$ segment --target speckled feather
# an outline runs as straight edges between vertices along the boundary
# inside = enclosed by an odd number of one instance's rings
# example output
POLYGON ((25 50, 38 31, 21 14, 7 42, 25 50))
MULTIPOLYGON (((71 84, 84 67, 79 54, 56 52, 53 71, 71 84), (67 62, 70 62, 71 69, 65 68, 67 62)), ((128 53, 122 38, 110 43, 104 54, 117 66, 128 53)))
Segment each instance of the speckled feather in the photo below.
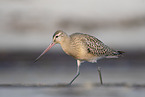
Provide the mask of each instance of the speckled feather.
POLYGON ((110 56, 115 56, 119 55, 118 51, 116 51, 112 49, 106 45, 105 44, 95 37, 91 36, 87 34, 77 33, 75 33, 70 36, 72 37, 79 36, 83 44, 84 43, 86 47, 86 48, 88 51, 88 53, 90 53, 94 55, 99 57, 110 56))
POLYGON ((73 57, 78 60, 82 61, 95 62, 99 59, 104 58, 116 58, 122 54, 124 52, 120 51, 116 51, 112 49, 106 45, 98 39, 95 37, 91 36, 87 34, 80 33, 76 33, 69 35, 68 35, 64 32, 60 30, 59 30, 55 32, 53 36, 53 42, 55 43, 59 43, 66 54, 67 54, 73 57))

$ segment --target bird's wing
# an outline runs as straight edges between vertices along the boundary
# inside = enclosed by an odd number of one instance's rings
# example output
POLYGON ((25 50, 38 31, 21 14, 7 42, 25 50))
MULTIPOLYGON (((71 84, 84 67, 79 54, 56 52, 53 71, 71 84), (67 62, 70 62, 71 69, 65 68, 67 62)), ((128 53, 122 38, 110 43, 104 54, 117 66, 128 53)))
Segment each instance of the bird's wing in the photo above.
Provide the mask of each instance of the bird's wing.
POLYGON ((118 55, 118 52, 112 49, 106 45, 98 39, 95 37, 88 35, 84 35, 86 36, 84 40, 82 41, 85 41, 87 47, 88 53, 89 53, 99 56, 113 56, 118 55))

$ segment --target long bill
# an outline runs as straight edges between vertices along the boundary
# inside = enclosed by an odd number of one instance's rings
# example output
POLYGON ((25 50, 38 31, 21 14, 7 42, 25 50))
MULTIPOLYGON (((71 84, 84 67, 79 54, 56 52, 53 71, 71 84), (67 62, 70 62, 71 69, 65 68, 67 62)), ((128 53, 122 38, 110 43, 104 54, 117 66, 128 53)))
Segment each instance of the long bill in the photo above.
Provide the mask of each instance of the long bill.
POLYGON ((55 43, 51 43, 48 47, 48 48, 44 50, 42 54, 38 57, 36 59, 34 62, 38 61, 38 58, 39 60, 41 56, 42 57, 49 49, 55 45, 55 43))

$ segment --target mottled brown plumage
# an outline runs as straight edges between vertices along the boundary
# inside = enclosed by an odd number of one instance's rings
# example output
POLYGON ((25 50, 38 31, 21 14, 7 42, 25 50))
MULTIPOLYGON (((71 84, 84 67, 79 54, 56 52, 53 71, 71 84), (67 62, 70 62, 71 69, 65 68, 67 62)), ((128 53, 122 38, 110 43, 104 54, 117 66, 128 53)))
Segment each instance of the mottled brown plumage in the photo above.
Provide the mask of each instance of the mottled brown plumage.
POLYGON ((70 35, 68 35, 64 32, 61 30, 59 30, 55 32, 53 36, 53 43, 36 59, 37 60, 45 53, 55 44, 59 43, 66 54, 67 54, 73 57, 77 60, 77 64, 78 68, 77 69, 77 73, 73 80, 70 83, 70 84, 77 78, 80 73, 79 71, 79 67, 81 64, 81 62, 86 61, 91 62, 95 62, 99 59, 104 58, 114 58, 119 56, 124 52, 120 51, 117 51, 113 49, 112 49, 106 45, 98 39, 96 37, 88 35, 88 34, 79 33, 75 33, 70 35))
POLYGON ((61 44, 61 46, 64 51, 65 52, 69 55, 73 57, 78 60, 83 61, 96 62, 96 60, 102 58, 107 57, 105 58, 110 57, 116 57, 120 55, 120 53, 119 52, 112 49, 106 45, 98 39, 94 37, 87 34, 77 33, 75 33, 69 36, 64 32, 60 30, 56 31, 53 37, 54 41, 61 44), (58 36, 61 37, 61 40, 57 40, 58 36), (56 37, 57 35, 57 39, 56 37))

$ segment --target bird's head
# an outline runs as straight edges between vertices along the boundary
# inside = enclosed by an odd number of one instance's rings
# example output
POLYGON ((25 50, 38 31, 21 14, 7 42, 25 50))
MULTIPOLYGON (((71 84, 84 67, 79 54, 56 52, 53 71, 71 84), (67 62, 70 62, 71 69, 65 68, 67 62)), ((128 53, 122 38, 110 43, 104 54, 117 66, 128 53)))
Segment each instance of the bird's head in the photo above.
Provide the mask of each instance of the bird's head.
POLYGON ((59 43, 60 43, 64 41, 64 40, 67 35, 66 33, 61 30, 58 30, 54 33, 53 38, 53 43, 56 43, 54 44, 59 43))
POLYGON ((65 37, 68 35, 66 33, 61 30, 58 30, 54 33, 53 38, 53 42, 49 45, 47 49, 45 50, 44 51, 35 61, 35 62, 42 56, 52 47, 56 44, 58 43, 62 43, 65 39, 65 37))

